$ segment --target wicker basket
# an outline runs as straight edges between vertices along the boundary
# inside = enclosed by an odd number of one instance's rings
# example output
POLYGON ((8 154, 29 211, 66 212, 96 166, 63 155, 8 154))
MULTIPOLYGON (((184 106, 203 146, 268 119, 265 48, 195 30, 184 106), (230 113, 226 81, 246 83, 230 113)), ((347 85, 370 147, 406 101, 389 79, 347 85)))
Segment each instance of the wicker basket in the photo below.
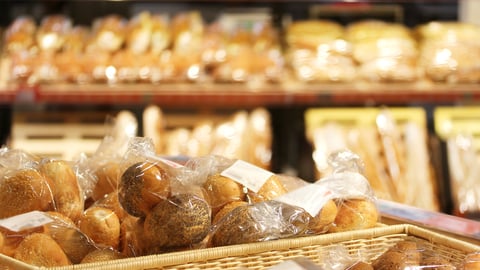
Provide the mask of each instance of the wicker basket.
POLYGON ((125 269, 235 269, 242 267, 248 269, 266 269, 288 259, 299 257, 306 257, 317 263, 321 262, 321 250, 327 247, 341 244, 354 254, 360 250, 367 260, 372 260, 399 241, 409 238, 419 241, 425 247, 425 251, 436 254, 455 264, 460 263, 468 253, 480 250, 480 246, 475 245, 452 238, 412 225, 402 224, 342 233, 337 233, 306 237, 232 246, 186 251, 124 259, 113 261, 74 265, 69 267, 43 268, 27 265, 8 257, 0 256, 0 270, 2 265, 9 266, 13 269, 55 269, 59 270, 76 269, 98 269, 102 270, 125 269))

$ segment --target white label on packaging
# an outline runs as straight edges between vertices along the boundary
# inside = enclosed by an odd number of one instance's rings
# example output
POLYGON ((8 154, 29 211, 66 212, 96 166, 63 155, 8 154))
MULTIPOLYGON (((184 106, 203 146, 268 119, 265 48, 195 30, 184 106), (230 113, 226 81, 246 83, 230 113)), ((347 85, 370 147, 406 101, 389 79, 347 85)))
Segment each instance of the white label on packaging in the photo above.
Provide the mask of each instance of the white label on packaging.
POLYGON ((243 185, 254 192, 258 192, 260 189, 269 178, 275 174, 271 172, 256 166, 252 164, 241 160, 237 160, 237 161, 225 170, 221 172, 221 175, 230 178, 239 183, 243 185))
POLYGON ((329 189, 324 186, 316 184, 310 184, 292 191, 276 198, 275 200, 305 209, 311 216, 315 217, 320 211, 326 203, 329 200, 333 198, 333 193, 329 189))
POLYGON ((22 214, 0 220, 0 226, 12 231, 17 232, 41 226, 49 223, 53 221, 53 219, 43 212, 39 211, 34 211, 22 214))

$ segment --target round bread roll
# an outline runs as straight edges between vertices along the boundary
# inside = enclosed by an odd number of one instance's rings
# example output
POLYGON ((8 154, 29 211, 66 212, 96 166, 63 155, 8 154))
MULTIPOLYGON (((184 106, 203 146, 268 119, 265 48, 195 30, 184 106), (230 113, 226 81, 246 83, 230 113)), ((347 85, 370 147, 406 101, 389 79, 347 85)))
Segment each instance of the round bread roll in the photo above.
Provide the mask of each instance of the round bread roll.
POLYGON ((406 241, 401 241, 396 244, 392 249, 395 249, 404 252, 406 257, 406 262, 410 265, 419 265, 422 259, 422 250, 418 247, 417 243, 413 241, 405 240, 406 241))
POLYGON ((117 191, 118 185, 120 180, 121 172, 119 163, 115 162, 109 162, 96 170, 95 173, 98 179, 92 192, 92 197, 94 201, 100 200, 102 198, 107 194, 112 192, 117 191))
POLYGON ((131 166, 122 174, 119 185, 118 194, 119 201, 123 208, 131 215, 139 217, 145 217, 152 208, 161 201, 167 198, 170 194, 171 189, 170 184, 170 180, 168 174, 161 168, 152 163, 146 162, 141 163, 137 163, 131 166))
POLYGON ((409 266, 406 262, 405 253, 400 251, 390 250, 381 255, 375 260, 371 263, 374 269, 388 270, 401 269, 405 269, 409 266))
POLYGON ((56 211, 65 215, 75 221, 81 216, 84 209, 84 203, 82 195, 76 175, 73 169, 66 161, 60 160, 49 160, 49 161, 41 163, 39 167, 40 172, 49 178, 53 182, 52 191, 56 211))
POLYGON ((36 210, 41 211, 49 211, 53 206, 52 183, 50 179, 44 176, 34 169, 24 169, 17 172, 12 176, 4 179, 0 179, 0 219, 9 217, 36 210))
POLYGON ((212 213, 214 214, 221 208, 226 204, 235 201, 243 201, 245 198, 245 193, 242 185, 230 178, 217 174, 213 175, 209 176, 203 186, 209 203, 212 208, 212 213))
POLYGON ((143 239, 144 218, 140 218, 128 215, 122 220, 120 227, 120 241, 119 250, 124 256, 129 257, 136 257, 144 255, 142 248, 144 243, 147 243, 143 239))
POLYGON ((68 217, 58 212, 51 211, 46 213, 55 221, 43 225, 44 233, 53 238, 59 245, 65 253, 72 263, 76 264, 81 262, 81 261, 87 254, 96 249, 96 246, 90 238, 79 230, 75 223, 68 217))
POLYGON ((234 201, 225 205, 214 215, 213 219, 212 224, 216 224, 225 216, 236 208, 236 207, 248 205, 248 203, 244 201, 234 201))
POLYGON ((160 247, 171 248, 187 247, 200 242, 206 237, 209 231, 211 223, 211 212, 210 207, 205 200, 195 195, 188 193, 174 195, 170 199, 159 202, 146 217, 144 227, 146 237, 155 245, 160 247))
POLYGON ((116 191, 110 192, 112 193, 107 194, 102 198, 97 201, 94 202, 92 206, 98 206, 106 208, 111 210, 115 212, 115 213, 121 221, 122 220, 127 216, 129 215, 121 205, 118 199, 118 192, 116 191))
POLYGON ((473 252, 475 253, 468 254, 464 260, 463 267, 464 270, 476 270, 480 269, 480 252, 473 252))
POLYGON ((91 252, 85 256, 81 262, 82 264, 85 263, 89 263, 114 260, 125 258, 125 256, 119 252, 115 250, 107 248, 101 248, 103 249, 98 249, 91 252))
POLYGON ((276 175, 272 175, 263 185, 258 191, 257 193, 254 192, 249 190, 248 195, 248 200, 252 203, 271 200, 284 194, 287 193, 287 190, 280 179, 276 175))
POLYGON ((57 242, 48 235, 41 233, 34 233, 27 236, 20 244, 15 251, 13 258, 29 264, 37 266, 46 267, 67 266, 71 264, 67 256, 57 242))
POLYGON ((94 206, 85 210, 79 221, 79 229, 84 233, 97 244, 101 246, 111 247, 118 250, 120 238, 120 221, 116 214, 112 210, 102 207, 94 206))
POLYGON ((302 234, 306 229, 311 217, 304 209, 287 204, 273 201, 263 202, 236 207, 215 224, 214 230, 211 236, 211 246, 222 246, 249 243, 273 240, 302 234))
POLYGON ((338 212, 334 222, 330 228, 328 232, 338 232, 356 230, 362 229, 371 228, 375 226, 379 218, 378 210, 374 202, 364 199, 351 199, 344 201, 342 201, 338 207, 338 212))
POLYGON ((332 225, 336 218, 338 211, 338 210, 337 206, 333 200, 328 200, 321 210, 316 216, 312 218, 308 226, 310 231, 314 233, 323 233, 328 231, 330 226, 332 225))

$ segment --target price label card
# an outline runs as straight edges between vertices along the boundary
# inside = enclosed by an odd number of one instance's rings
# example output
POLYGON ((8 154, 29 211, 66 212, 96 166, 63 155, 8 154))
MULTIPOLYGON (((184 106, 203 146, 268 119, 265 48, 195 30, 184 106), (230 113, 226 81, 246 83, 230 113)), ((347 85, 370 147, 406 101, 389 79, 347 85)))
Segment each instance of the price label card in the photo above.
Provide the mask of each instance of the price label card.
POLYGON ((309 184, 305 186, 292 191, 277 198, 275 200, 295 206, 300 207, 304 209, 313 217, 317 216, 317 215, 326 203, 329 200, 333 198, 333 192, 324 186, 316 184, 309 184))
POLYGON ((256 166, 252 164, 241 160, 237 160, 237 161, 225 170, 221 172, 221 175, 230 178, 239 183, 243 185, 254 192, 258 192, 260 189, 269 178, 275 174, 271 172, 256 166))
POLYGON ((0 220, 0 226, 1 226, 11 231, 18 232, 24 230, 30 229, 44 225, 49 223, 53 221, 53 219, 43 212, 39 211, 34 211, 26 213, 0 220))

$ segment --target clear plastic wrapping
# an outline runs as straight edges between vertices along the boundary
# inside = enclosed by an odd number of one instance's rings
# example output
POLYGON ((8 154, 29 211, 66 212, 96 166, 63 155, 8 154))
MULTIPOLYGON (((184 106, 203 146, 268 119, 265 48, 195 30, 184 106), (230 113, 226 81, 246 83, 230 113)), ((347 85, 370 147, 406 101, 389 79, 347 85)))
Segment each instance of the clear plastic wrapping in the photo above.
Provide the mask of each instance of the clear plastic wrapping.
POLYGON ((478 66, 480 56, 479 49, 480 43, 474 37, 480 35, 480 27, 471 24, 460 22, 440 22, 435 21, 418 26, 415 30, 419 40, 420 53, 419 64, 424 70, 427 77, 436 82, 461 83, 474 83, 480 81, 479 64, 478 66))

